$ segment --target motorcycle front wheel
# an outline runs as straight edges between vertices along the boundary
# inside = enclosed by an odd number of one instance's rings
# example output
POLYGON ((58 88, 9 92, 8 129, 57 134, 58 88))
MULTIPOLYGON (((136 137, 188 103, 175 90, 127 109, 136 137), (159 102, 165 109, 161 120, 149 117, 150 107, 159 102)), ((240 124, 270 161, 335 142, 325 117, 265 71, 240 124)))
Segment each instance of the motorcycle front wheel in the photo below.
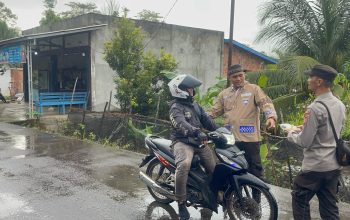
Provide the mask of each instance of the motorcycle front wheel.
POLYGON ((161 203, 157 201, 153 201, 148 207, 146 211, 145 219, 148 220, 153 220, 158 219, 165 220, 178 219, 178 216, 176 212, 173 207, 167 204, 161 203))
MULTIPOLYGON (((167 169, 157 160, 152 160, 154 161, 151 161, 146 170, 146 174, 153 180, 162 187, 172 192, 176 191, 175 190, 175 176, 167 169)), ((174 201, 175 200, 170 199, 167 197, 155 191, 150 187, 147 187, 149 192, 155 200, 161 203, 168 204, 174 201)))
POLYGON ((246 219, 277 220, 278 216, 278 208, 277 203, 274 197, 270 192, 270 191, 264 188, 251 184, 245 184, 240 187, 241 194, 243 199, 239 200, 236 191, 232 191, 227 198, 227 209, 230 219, 246 219))

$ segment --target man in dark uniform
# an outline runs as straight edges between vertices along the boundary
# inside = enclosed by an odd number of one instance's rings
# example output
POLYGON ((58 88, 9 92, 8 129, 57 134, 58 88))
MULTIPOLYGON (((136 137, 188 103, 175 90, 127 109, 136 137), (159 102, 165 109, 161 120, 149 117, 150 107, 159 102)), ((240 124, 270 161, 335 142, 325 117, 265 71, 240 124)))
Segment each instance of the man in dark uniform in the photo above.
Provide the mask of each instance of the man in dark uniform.
POLYGON ((168 85, 173 99, 170 104, 170 119, 172 123, 173 129, 171 134, 171 138, 173 142, 173 149, 175 157, 176 168, 175 179, 175 194, 179 209, 179 215, 180 219, 189 219, 190 215, 186 206, 187 195, 186 188, 188 175, 194 153, 198 155, 202 164, 208 173, 213 173, 215 166, 215 160, 212 152, 207 143, 207 135, 200 130, 203 128, 213 132, 217 127, 213 121, 205 112, 199 104, 193 101, 193 96, 195 95, 194 88, 198 87, 202 84, 199 80, 190 75, 177 75, 168 85))

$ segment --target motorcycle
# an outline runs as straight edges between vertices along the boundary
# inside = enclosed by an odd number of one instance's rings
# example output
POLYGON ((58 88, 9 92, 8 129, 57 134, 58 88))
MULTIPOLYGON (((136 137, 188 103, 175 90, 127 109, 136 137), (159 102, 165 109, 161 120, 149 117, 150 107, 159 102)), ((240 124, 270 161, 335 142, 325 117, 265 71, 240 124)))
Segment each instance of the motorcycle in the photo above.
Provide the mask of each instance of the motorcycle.
MULTIPOLYGON (((236 145, 234 135, 223 126, 215 131, 207 133, 209 142, 213 144, 213 148, 218 160, 213 173, 208 175, 200 164, 199 157, 195 155, 193 158, 187 182, 187 206, 200 207, 207 208, 218 213, 218 205, 221 205, 227 212, 231 219, 269 219, 274 220, 278 218, 278 208, 276 200, 272 194, 268 185, 258 178, 247 172, 248 164, 244 157, 244 151, 240 151, 236 145)), ((174 156, 171 150, 172 141, 153 135, 145 137, 145 147, 149 149, 149 154, 141 161, 140 168, 148 164, 146 172, 140 171, 139 174, 140 179, 146 184, 149 192, 155 200, 161 203, 168 204, 175 201, 175 172, 176 168, 174 156)))

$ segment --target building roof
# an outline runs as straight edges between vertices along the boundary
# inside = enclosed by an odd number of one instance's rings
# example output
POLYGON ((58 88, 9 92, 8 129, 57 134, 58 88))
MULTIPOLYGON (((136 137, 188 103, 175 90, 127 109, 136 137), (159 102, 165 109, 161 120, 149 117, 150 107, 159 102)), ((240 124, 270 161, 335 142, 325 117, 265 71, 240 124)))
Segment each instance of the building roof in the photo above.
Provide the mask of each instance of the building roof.
POLYGON ((51 37, 60 36, 70 34, 85 32, 94 30, 107 26, 107 24, 103 24, 99 25, 95 25, 77 28, 68 29, 64 30, 54 31, 41 33, 33 34, 26 35, 14 38, 4 40, 0 41, 0 46, 26 41, 35 39, 51 37))
MULTIPOLYGON (((277 64, 277 60, 268 56, 253 49, 249 47, 234 40, 233 39, 232 45, 233 43, 233 46, 237 47, 245 51, 262 59, 263 60, 273 64, 277 64)), ((229 44, 230 40, 228 39, 224 39, 224 43, 225 43, 229 44)))

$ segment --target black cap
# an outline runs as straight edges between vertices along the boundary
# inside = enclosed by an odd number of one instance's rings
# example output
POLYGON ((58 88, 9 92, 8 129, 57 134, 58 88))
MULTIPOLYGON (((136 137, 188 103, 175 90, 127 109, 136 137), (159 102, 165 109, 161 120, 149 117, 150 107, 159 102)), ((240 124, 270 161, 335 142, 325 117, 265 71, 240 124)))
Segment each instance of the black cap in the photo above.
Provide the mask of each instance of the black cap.
POLYGON ((246 72, 245 68, 244 70, 243 67, 239 64, 233 64, 235 65, 231 65, 229 69, 229 73, 230 75, 235 73, 242 72, 246 72))
POLYGON ((321 64, 317 64, 313 66, 311 70, 305 72, 306 75, 312 76, 316 76, 323 79, 328 81, 333 82, 333 81, 336 77, 338 73, 335 69, 327 65, 321 64))

